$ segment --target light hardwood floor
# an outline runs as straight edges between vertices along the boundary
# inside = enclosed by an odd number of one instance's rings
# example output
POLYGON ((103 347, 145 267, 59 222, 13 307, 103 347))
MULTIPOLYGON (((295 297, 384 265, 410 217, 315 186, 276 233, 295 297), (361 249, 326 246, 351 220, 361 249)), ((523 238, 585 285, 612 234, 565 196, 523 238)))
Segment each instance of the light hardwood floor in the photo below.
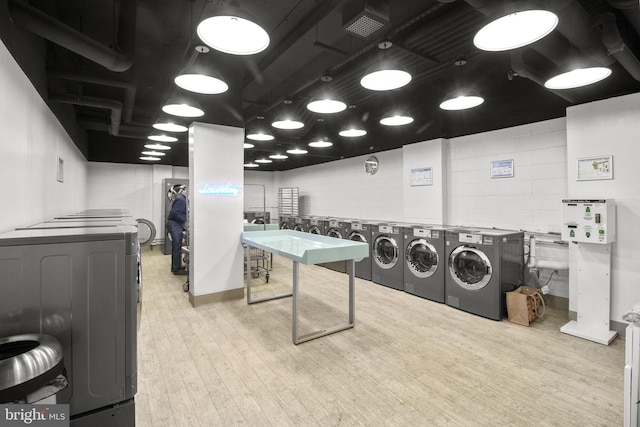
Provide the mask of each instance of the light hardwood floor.
MULTIPOLYGON (((136 396, 137 426, 319 426, 344 425, 435 426, 622 426, 624 343, 619 337, 609 347, 560 333, 559 328, 567 321, 565 312, 548 308, 546 317, 531 327, 489 320, 366 281, 356 280, 356 328, 293 346, 291 339, 291 297, 248 306, 245 299, 192 308, 182 287, 185 277, 170 275, 170 258, 156 249, 143 253, 144 288, 141 325, 138 336, 138 392, 136 396)), ((347 276, 321 267, 300 265, 301 334, 347 321, 347 276)), ((256 294, 277 292, 291 287, 291 261, 276 257, 268 285, 263 272, 254 282, 256 294)))

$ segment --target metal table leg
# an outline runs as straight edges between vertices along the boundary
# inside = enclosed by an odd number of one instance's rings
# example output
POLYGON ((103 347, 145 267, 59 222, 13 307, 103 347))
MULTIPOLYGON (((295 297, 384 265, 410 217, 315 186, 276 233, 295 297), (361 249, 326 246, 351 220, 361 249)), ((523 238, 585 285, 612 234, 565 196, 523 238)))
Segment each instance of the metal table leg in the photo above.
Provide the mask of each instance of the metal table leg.
POLYGON ((356 304, 354 303, 355 297, 354 287, 355 281, 355 260, 348 260, 350 268, 349 269, 349 318, 348 323, 339 325, 300 336, 298 334, 298 295, 299 285, 298 281, 299 271, 299 266, 297 261, 293 261, 293 311, 292 319, 293 343, 297 345, 304 342, 354 327, 355 323, 354 309, 356 304))
POLYGON ((247 268, 246 266, 247 276, 247 303, 250 304, 277 299, 288 297, 294 295, 291 292, 287 293, 279 294, 256 299, 252 299, 251 294, 251 247, 247 245, 246 248, 246 260, 247 268))

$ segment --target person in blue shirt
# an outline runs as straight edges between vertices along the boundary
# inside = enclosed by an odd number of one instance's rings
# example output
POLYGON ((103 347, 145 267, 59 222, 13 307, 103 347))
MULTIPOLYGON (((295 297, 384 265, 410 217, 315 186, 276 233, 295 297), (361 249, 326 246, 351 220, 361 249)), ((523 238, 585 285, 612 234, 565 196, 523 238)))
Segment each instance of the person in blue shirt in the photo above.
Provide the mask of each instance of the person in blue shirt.
POLYGON ((187 222, 187 211, 186 188, 183 187, 178 190, 167 219, 166 225, 172 240, 172 251, 171 270, 174 275, 187 274, 186 268, 182 266, 181 257, 182 237, 186 222, 187 222))

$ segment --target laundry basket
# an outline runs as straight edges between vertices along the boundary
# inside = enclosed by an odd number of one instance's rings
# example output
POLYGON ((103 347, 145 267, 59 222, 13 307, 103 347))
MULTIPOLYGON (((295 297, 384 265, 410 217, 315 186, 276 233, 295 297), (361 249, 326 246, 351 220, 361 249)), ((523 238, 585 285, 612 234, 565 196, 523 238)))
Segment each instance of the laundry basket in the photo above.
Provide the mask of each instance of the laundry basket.
POLYGON ((24 334, 0 338, 0 404, 9 403, 33 403, 47 399, 47 403, 57 403, 51 400, 57 393, 68 386, 64 368, 62 347, 58 340, 51 336, 40 334, 24 334))

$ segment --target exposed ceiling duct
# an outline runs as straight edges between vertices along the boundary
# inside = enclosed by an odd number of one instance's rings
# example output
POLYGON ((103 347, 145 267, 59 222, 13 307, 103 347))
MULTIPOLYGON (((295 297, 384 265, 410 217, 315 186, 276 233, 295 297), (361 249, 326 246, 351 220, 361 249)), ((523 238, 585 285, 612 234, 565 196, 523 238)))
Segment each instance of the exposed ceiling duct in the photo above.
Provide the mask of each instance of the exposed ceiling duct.
POLYGON ((106 109, 110 110, 111 123, 109 127, 109 132, 111 135, 118 136, 121 122, 123 104, 117 101, 84 96, 64 95, 53 95, 49 97, 49 101, 97 108, 106 109))
POLYGON ((640 81, 640 62, 636 56, 630 51, 622 39, 616 24, 616 19, 614 15, 610 13, 606 13, 599 16, 597 21, 602 25, 602 39, 603 43, 607 48, 609 52, 627 71, 635 79, 640 81))
POLYGON ((21 0, 10 0, 9 5, 10 17, 14 23, 50 41, 76 53, 112 71, 121 72, 128 70, 132 65, 135 40, 137 5, 135 0, 120 2, 120 7, 118 31, 118 45, 121 51, 111 49, 88 37, 79 31, 64 24, 36 8, 21 0))
POLYGON ((610 5, 616 8, 621 10, 630 23, 634 28, 639 35, 640 33, 640 3, 636 0, 607 0, 610 5))

